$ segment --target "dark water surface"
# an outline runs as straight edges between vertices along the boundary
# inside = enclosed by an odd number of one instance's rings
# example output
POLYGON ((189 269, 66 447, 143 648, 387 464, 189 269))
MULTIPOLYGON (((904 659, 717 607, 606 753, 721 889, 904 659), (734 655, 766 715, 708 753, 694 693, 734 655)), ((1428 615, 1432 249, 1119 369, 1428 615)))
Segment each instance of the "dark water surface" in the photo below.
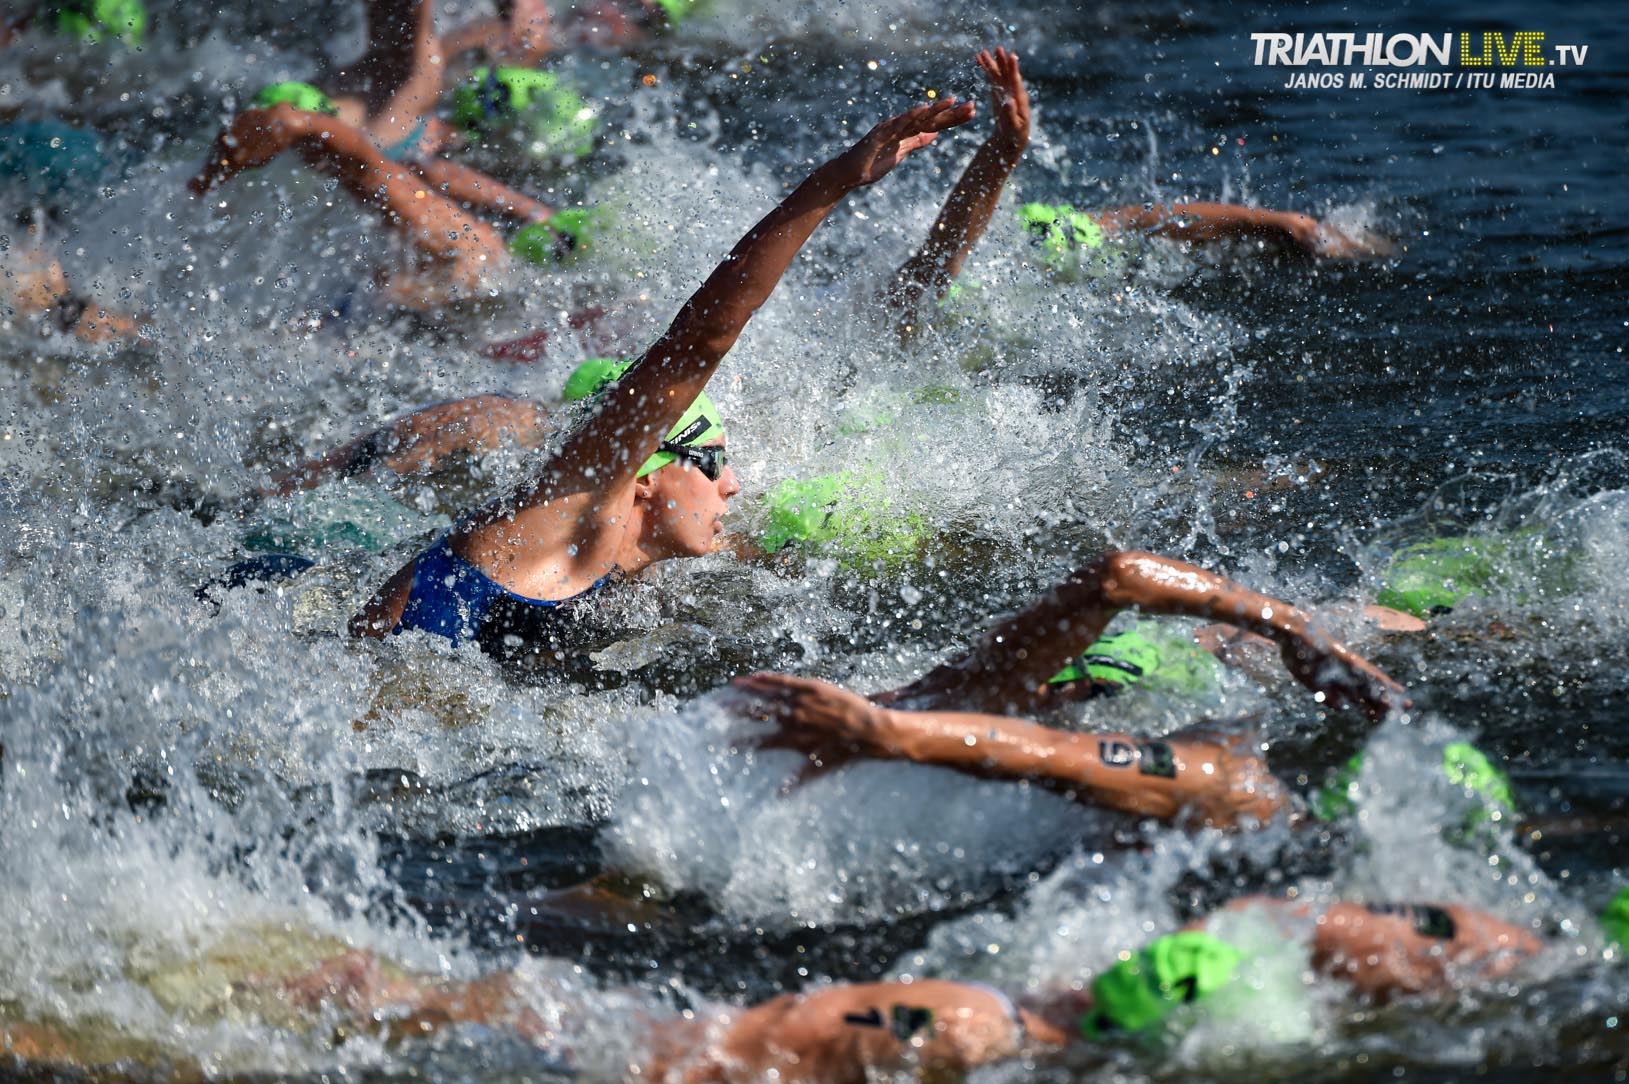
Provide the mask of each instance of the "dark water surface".
MULTIPOLYGON (((592 268, 518 278, 508 299, 413 327, 370 309, 365 281, 393 244, 318 180, 278 165, 232 192, 229 217, 183 193, 221 117, 258 86, 359 47, 357 13, 311 4, 158 12, 147 52, 122 58, 71 49, 57 65, 5 57, 0 109, 92 121, 126 145, 124 172, 51 229, 69 272, 159 326, 152 349, 75 348, 12 328, 0 344, 0 1021, 62 1021, 145 1077, 194 1059, 220 1076, 529 1079, 555 1071, 529 1048, 462 1034, 439 1046, 341 1043, 218 1010, 191 961, 222 940, 336 937, 418 969, 462 976, 516 965, 541 1010, 566 1013, 577 1051, 631 1049, 651 1008, 741 1003, 821 980, 936 973, 1022 987, 1085 978, 1127 948, 1243 891, 1464 900, 1555 936, 1560 944, 1511 985, 1356 1015, 1329 982, 1268 984, 1259 1019, 1203 1022, 1176 1048, 998 1067, 997 1079, 1624 1080, 1629 978, 1604 960, 1589 918, 1624 879, 1629 792, 1629 383, 1623 378, 1629 253, 1628 30, 1610 5, 1430 4, 1383 12, 1350 5, 804 5, 758 10, 720 0, 716 10, 638 57, 568 61, 573 77, 605 99, 610 144, 577 173, 534 171, 525 181, 549 199, 613 206, 621 222, 592 268), (977 94, 972 51, 1004 41, 1020 51, 1036 105, 1036 139, 1006 198, 1107 206, 1186 197, 1285 207, 1362 224, 1399 242, 1391 261, 1347 266, 1245 247, 1194 253, 1157 241, 1113 277, 1057 282, 1030 264, 1007 207, 969 267, 971 304, 903 352, 864 313, 873 288, 919 241, 988 119, 919 157, 831 218, 714 380, 745 489, 735 519, 756 526, 755 499, 783 478, 882 461, 891 499, 941 530, 932 558, 877 577, 816 560, 770 571, 716 557, 654 574, 625 600, 629 636, 603 664, 635 679, 593 694, 413 640, 357 646, 339 634, 357 603, 464 504, 524 475, 524 454, 500 453, 427 480, 333 486, 350 514, 389 493, 404 506, 382 554, 338 542, 305 578, 276 592, 230 591, 217 613, 193 596, 264 518, 341 515, 296 502, 238 510, 265 473, 421 404, 498 387, 549 398, 580 351, 517 369, 475 355, 484 340, 561 322, 584 300, 632 305, 653 332, 749 223, 840 142, 923 92, 977 94), (1140 546, 1209 564, 1274 594, 1312 603, 1371 595, 1397 547, 1441 534, 1517 537, 1492 586, 1417 638, 1359 643, 1413 690, 1417 709, 1373 734, 1362 818, 1325 837, 1278 828, 1244 840, 1142 828, 1035 793, 894 765, 863 765, 780 798, 787 755, 742 753, 739 726, 705 692, 743 671, 774 666, 879 689, 903 682, 1103 545, 1140 546), (1590 53, 1547 90, 1290 90, 1286 70, 1252 66, 1251 32, 1537 30, 1590 53), (1526 818, 1488 856, 1443 841, 1464 800, 1431 773, 1441 743, 1470 738, 1509 769, 1526 818), (630 924, 568 913, 548 891, 618 869, 641 875, 663 902, 630 924), (882 408, 898 419, 857 442, 840 423, 882 408), (954 409, 912 403, 924 382, 955 390, 954 409)), ((1255 714, 1281 777, 1314 782, 1371 736, 1365 723, 1316 709, 1299 690, 1231 676, 1203 705, 1151 694, 1089 705, 1078 724, 1165 733, 1206 714, 1255 714)))

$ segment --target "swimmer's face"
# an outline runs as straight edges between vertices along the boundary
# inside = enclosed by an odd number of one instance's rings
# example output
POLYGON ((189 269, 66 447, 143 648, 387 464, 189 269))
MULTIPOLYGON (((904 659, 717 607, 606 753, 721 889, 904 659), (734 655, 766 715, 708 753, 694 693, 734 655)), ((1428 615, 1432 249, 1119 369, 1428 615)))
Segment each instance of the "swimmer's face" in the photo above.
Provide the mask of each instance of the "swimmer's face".
MULTIPOLYGON (((681 458, 647 475, 650 486, 645 524, 646 544, 666 556, 702 556, 716 549, 723 532, 722 518, 728 511, 728 501, 741 490, 732 468, 726 465, 715 482, 694 463, 681 458)), ((724 440, 717 440, 702 446, 723 448, 724 440)))

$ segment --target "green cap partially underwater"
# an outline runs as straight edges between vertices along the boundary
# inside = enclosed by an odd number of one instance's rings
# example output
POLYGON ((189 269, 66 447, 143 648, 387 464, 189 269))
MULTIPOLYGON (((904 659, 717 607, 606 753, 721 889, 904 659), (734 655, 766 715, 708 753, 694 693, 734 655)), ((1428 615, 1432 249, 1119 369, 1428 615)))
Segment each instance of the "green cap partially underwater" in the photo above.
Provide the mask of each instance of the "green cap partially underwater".
MULTIPOLYGON (((1444 746, 1441 766, 1444 778, 1453 785, 1472 792, 1481 800, 1483 808, 1468 817, 1470 825, 1494 819, 1510 820, 1516 816, 1517 808, 1508 776, 1471 743, 1464 741, 1453 741, 1444 746)), ((1309 808, 1314 817, 1323 821, 1333 821, 1351 814, 1356 808, 1356 785, 1364 764, 1364 753, 1358 753, 1332 774, 1323 786, 1310 799, 1309 808)))
POLYGON ((1087 647, 1081 656, 1050 679, 1049 685, 1090 680, 1094 685, 1120 690, 1146 682, 1149 686, 1188 695, 1202 695, 1215 687, 1218 663, 1213 657, 1199 648, 1185 632, 1169 632, 1154 622, 1140 622, 1131 629, 1102 638, 1087 647))
POLYGON ((931 526, 923 516, 913 512, 902 513, 893 509, 880 469, 861 472, 843 471, 803 480, 791 479, 782 482, 766 493, 767 522, 757 541, 766 553, 777 553, 791 545, 834 557, 842 564, 854 569, 895 569, 920 553, 931 534, 931 526))
POLYGON ((599 208, 578 208, 558 211, 546 221, 532 223, 517 233, 509 243, 509 251, 518 258, 538 266, 547 266, 562 262, 592 249, 594 236, 605 226, 605 216, 599 208))
MULTIPOLYGON (((716 406, 706 393, 702 391, 664 438, 664 443, 693 446, 724 438, 725 432, 716 406)), ((568 403, 597 396, 633 365, 633 360, 617 358, 597 358, 584 361, 568 377, 562 391, 562 399, 568 403)), ((669 452, 657 451, 639 469, 636 477, 643 477, 675 461, 676 456, 669 452)))
POLYGON ((1204 931, 1184 931, 1159 938, 1135 955, 1100 974, 1091 985, 1092 1007, 1078 1022, 1083 1035, 1091 1041, 1138 1034, 1164 1022, 1178 1008, 1215 992, 1232 980, 1245 956, 1239 949, 1204 931))
POLYGON ((1053 205, 1038 203, 1027 203, 1018 210, 1019 219, 1032 241, 1040 251, 1042 262, 1054 268, 1068 261, 1073 253, 1081 249, 1098 249, 1104 244, 1104 234, 1099 224, 1088 215, 1066 204, 1053 205))
POLYGON ((1496 576, 1494 560, 1508 546, 1504 540, 1492 538, 1454 537, 1437 539, 1404 547, 1394 556, 1382 575, 1385 585, 1375 598, 1378 603, 1423 618, 1448 611, 1466 596, 1487 591, 1492 585, 1496 576))
POLYGON ((699 4, 699 0, 651 0, 655 7, 661 10, 670 25, 676 26, 695 11, 699 4))
POLYGON ((301 111, 337 115, 338 111, 332 100, 320 89, 308 83, 297 81, 287 81, 269 85, 257 93, 251 101, 251 106, 260 109, 267 109, 278 104, 288 104, 301 111))
POLYGON ((1619 950, 1629 950, 1629 885, 1625 885, 1617 893, 1600 913, 1598 919, 1608 939, 1610 945, 1619 950))
POLYGON ((490 135, 505 127, 519 126, 528 142, 527 151, 537 157, 571 156, 580 157, 591 153, 598 122, 597 111, 551 72, 508 66, 476 68, 467 82, 452 94, 453 118, 470 135, 490 135))
POLYGON ((141 0, 62 0, 53 6, 56 13, 55 26, 58 33, 92 44, 114 40, 126 46, 138 48, 142 45, 147 18, 147 12, 141 0))

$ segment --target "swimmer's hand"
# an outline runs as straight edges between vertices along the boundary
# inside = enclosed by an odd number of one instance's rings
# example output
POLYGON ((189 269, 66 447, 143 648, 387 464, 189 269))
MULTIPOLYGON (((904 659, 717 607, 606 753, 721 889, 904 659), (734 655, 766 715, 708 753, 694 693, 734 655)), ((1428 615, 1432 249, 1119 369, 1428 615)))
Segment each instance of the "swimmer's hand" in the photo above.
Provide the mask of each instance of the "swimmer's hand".
POLYGON ((990 140, 1012 159, 1021 156, 1030 139, 1030 102, 1019 68, 1019 57, 1001 46, 992 53, 987 51, 978 54, 976 61, 991 83, 992 109, 997 124, 990 140))
POLYGON ((776 722, 777 730, 758 744, 760 749, 790 749, 801 753, 810 761, 797 783, 837 768, 860 756, 891 756, 894 751, 889 736, 892 713, 858 695, 823 681, 773 673, 759 673, 732 680, 732 689, 739 694, 738 710, 776 722))
POLYGON ((1324 695, 1326 703, 1335 708, 1358 707, 1374 718, 1384 718, 1392 711, 1410 707, 1412 702, 1403 687, 1370 662, 1339 641, 1308 627, 1281 638, 1281 656, 1285 666, 1295 678, 1308 688, 1324 695))
POLYGON ((327 119, 318 114, 300 111, 285 102, 266 109, 250 109, 237 114, 212 147, 208 161, 199 173, 189 181, 188 188, 194 196, 203 196, 211 189, 230 180, 244 171, 265 165, 311 133, 312 118, 327 119))
POLYGON ((974 103, 958 103, 953 96, 944 100, 922 105, 880 123, 849 150, 831 161, 825 168, 831 180, 847 190, 872 184, 884 177, 909 154, 932 143, 941 131, 966 123, 974 117, 974 103))
POLYGON ((1381 259, 1390 256, 1394 249, 1392 242, 1380 235, 1360 227, 1339 228, 1328 222, 1307 218, 1292 232, 1296 242, 1313 255, 1321 258, 1350 260, 1381 259))

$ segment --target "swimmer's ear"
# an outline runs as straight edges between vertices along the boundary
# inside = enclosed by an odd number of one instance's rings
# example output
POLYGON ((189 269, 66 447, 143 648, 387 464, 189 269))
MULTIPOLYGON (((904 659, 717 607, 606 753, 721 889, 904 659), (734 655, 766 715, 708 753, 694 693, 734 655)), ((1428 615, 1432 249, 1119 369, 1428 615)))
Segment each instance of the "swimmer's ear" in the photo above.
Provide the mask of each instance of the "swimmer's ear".
POLYGON ((635 479, 634 488, 634 496, 636 501, 641 500, 647 501, 653 498, 654 490, 654 483, 650 474, 635 479))

